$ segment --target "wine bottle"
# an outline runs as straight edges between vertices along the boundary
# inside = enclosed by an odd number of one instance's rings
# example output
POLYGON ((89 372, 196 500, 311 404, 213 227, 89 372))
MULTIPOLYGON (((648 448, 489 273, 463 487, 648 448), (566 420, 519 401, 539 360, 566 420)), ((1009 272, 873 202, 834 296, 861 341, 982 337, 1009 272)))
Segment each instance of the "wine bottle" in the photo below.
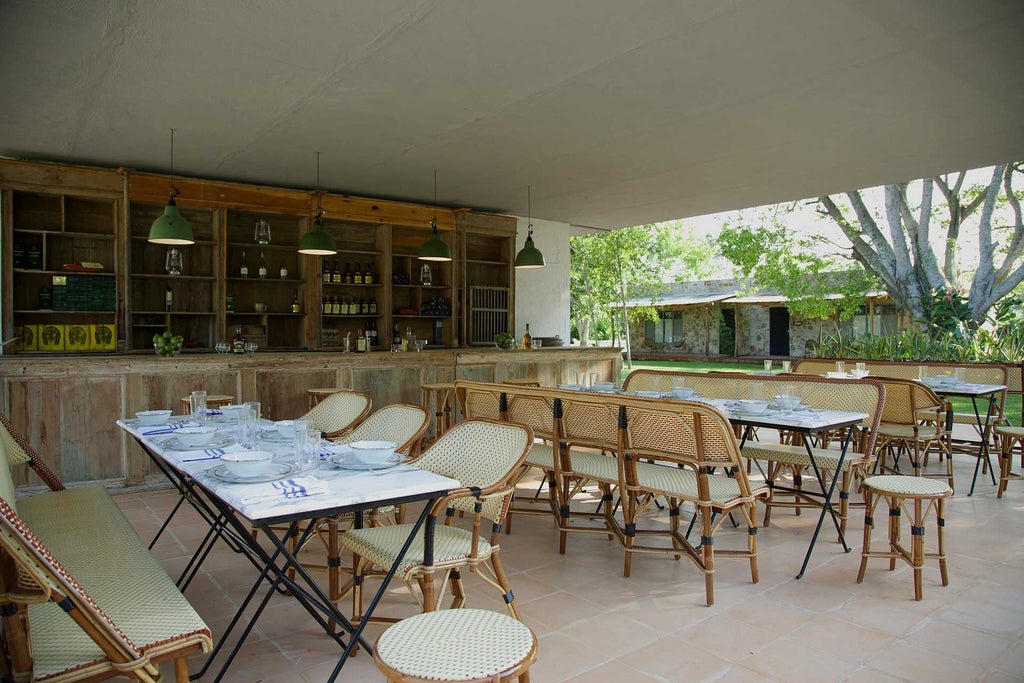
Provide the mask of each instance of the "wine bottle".
POLYGON ((293 294, 293 298, 291 304, 291 311, 293 314, 297 314, 301 313, 302 309, 297 293, 297 288, 293 294))
POLYGON ((346 261, 344 276, 344 283, 349 284, 353 284, 353 276, 350 268, 350 264, 346 261))
POLYGON ((374 320, 368 320, 366 324, 367 350, 369 350, 376 346, 376 325, 374 320))
POLYGON ((324 296, 322 299, 322 313, 328 316, 331 312, 329 301, 328 297, 324 296))
POLYGON ((375 298, 370 300, 369 307, 369 315, 376 315, 378 311, 377 303, 375 298))
POLYGON ((332 283, 342 283, 342 277, 339 260, 334 260, 334 268, 332 272, 331 279, 332 283))
POLYGON ((523 348, 527 349, 531 348, 532 342, 532 336, 530 333, 530 327, 528 322, 526 325, 525 332, 522 338, 522 344, 523 348))
POLYGON ((322 273, 322 282, 328 283, 332 281, 331 271, 330 269, 329 260, 323 258, 322 273))
POLYGON ((242 253, 241 262, 239 273, 241 278, 247 278, 249 274, 249 270, 247 264, 245 251, 243 249, 242 253))
POLYGON ((374 276, 372 270, 372 264, 367 261, 364 274, 364 283, 369 285, 374 283, 374 276))
POLYGON ((237 354, 245 354, 245 338, 242 333, 241 325, 236 325, 236 332, 232 340, 232 346, 231 344, 232 353, 237 354))
POLYGON ((258 266, 258 276, 260 279, 264 279, 267 277, 268 271, 265 259, 264 252, 261 251, 260 254, 258 266))
POLYGON ((359 262, 356 262, 354 275, 353 278, 353 284, 363 284, 363 276, 362 272, 360 268, 359 262))
POLYGON ((356 346, 356 352, 366 352, 366 339, 362 328, 357 329, 356 346))
POLYGON ((402 343, 402 338, 397 323, 395 323, 392 335, 392 347, 400 347, 402 343))
POLYGON ((339 306, 340 306, 339 313, 341 315, 350 315, 350 305, 347 297, 342 296, 341 300, 339 306))
POLYGON ((166 312, 173 312, 173 290, 168 284, 164 291, 164 308, 166 312))
POLYGON ((289 271, 286 266, 283 258, 282 257, 279 271, 280 277, 283 280, 288 278, 289 271))
POLYGON ((340 304, 337 296, 332 297, 332 311, 331 311, 333 315, 339 315, 341 311, 341 304, 340 304))

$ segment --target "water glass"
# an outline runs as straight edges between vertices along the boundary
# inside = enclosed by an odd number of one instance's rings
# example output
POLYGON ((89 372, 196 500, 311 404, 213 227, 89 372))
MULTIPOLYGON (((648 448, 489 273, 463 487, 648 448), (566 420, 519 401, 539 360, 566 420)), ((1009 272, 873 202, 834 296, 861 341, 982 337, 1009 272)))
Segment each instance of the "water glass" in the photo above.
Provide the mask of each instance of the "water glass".
POLYGON ((205 424, 207 417, 207 391, 198 390, 192 391, 189 398, 191 419, 200 425, 205 424))
POLYGON ((253 407, 248 406, 240 410, 236 411, 237 417, 238 440, 240 445, 245 449, 254 449, 256 445, 257 427, 257 412, 253 407))
POLYGON ((308 421, 299 420, 295 423, 306 423, 303 427, 296 426, 294 437, 295 462, 302 471, 318 469, 319 455, 320 431, 310 426, 308 421))
POLYGON ((764 382, 751 382, 749 388, 749 394, 748 398, 751 400, 755 400, 759 401, 764 400, 764 382))
POLYGON ((928 377, 927 367, 923 366, 918 366, 918 381, 922 381, 928 377))
POLYGON ((250 401, 243 404, 244 406, 248 407, 255 412, 255 418, 258 422, 261 418, 261 406, 260 402, 256 401, 250 401))
POLYGON ((966 383, 966 368, 960 367, 956 367, 955 372, 956 380, 957 384, 962 384, 966 383))
POLYGON ((835 372, 841 374, 845 374, 845 361, 835 361, 835 372))
POLYGON ((791 361, 787 360, 781 361, 782 373, 790 373, 792 368, 791 365, 791 361))
POLYGON ((857 373, 862 376, 867 374, 866 364, 863 362, 856 362, 855 368, 857 373))
POLYGON ((772 369, 773 362, 771 359, 763 360, 764 370, 766 373, 770 373, 772 369))

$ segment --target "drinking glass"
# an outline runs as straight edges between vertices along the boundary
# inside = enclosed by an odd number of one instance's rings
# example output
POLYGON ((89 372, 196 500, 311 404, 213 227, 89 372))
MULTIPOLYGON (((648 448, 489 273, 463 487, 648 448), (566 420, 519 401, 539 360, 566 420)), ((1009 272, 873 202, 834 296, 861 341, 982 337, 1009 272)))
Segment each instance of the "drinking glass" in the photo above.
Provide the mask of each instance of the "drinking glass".
POLYGON ((532 339, 531 342, 531 349, 538 349, 542 348, 542 340, 538 339, 532 339))
POLYGON ((294 438, 295 462, 302 471, 316 469, 319 463, 319 453, 320 431, 310 425, 308 420, 297 420, 294 438))
POLYGON ((928 377, 927 368, 924 366, 918 366, 918 380, 921 381, 928 377))
POLYGON ((866 364, 863 362, 857 362, 855 366, 856 372, 861 375, 867 375, 866 364))
POLYGON ((248 406, 240 410, 236 411, 237 417, 238 440, 240 445, 245 449, 251 449, 255 448, 256 440, 257 413, 252 406, 248 406))
POLYGON ((835 366, 835 373, 845 374, 845 361, 836 361, 835 366))
POLYGON ((595 384, 599 381, 598 378, 599 376, 597 372, 588 372, 588 378, 589 380, 587 386, 589 388, 593 388, 595 384))
POLYGON ((192 420, 200 425, 205 424, 207 417, 207 392, 200 390, 192 391, 189 398, 190 402, 190 412, 192 420))
POLYGON ((783 360, 781 363, 783 373, 791 373, 791 361, 787 360, 783 360))
POLYGON ((749 393, 748 399, 762 401, 764 397, 764 382, 750 382, 749 393))
POLYGON ((773 362, 771 359, 763 360, 764 370, 766 373, 770 373, 772 369, 773 362))
POLYGON ((255 418, 258 422, 261 418, 261 406, 260 402, 256 401, 250 401, 243 404, 248 407, 255 412, 255 418))
POLYGON ((966 381, 966 368, 960 367, 955 368, 955 375, 957 384, 964 384, 966 381))

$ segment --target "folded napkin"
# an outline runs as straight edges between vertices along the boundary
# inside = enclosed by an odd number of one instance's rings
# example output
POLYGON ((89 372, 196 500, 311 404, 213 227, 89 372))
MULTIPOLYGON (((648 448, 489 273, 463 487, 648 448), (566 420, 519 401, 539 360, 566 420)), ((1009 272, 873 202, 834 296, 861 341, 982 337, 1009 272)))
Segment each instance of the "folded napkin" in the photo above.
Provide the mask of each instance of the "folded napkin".
POLYGON ((240 498, 243 505, 272 501, 283 501, 307 497, 328 492, 329 488, 328 483, 315 477, 302 477, 298 478, 290 478, 279 481, 261 485, 254 485, 252 492, 240 498))
POLYGON ((212 460, 216 460, 225 454, 244 450, 239 444, 233 444, 223 448, 218 448, 198 449, 187 451, 183 451, 178 454, 182 463, 194 462, 212 460))
POLYGON ((199 426, 198 423, 187 421, 182 421, 159 426, 154 428, 141 431, 142 435, 147 436, 166 434, 170 434, 179 429, 186 427, 194 427, 199 426))

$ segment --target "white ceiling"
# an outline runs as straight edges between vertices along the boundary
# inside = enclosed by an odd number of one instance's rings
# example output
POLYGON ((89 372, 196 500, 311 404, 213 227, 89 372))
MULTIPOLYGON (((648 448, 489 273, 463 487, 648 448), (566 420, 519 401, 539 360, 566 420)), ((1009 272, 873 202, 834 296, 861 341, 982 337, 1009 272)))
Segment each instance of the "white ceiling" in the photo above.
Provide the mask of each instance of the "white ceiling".
POLYGON ((1024 157, 1024 1, 1001 0, 626 0, 1 0, 0 5, 0 155, 167 172, 169 128, 176 128, 175 167, 185 175, 302 188, 314 186, 315 151, 322 152, 322 186, 342 193, 430 202, 434 169, 438 169, 438 203, 525 215, 527 184, 532 185, 533 215, 580 226, 617 227, 795 199, 1024 157))

